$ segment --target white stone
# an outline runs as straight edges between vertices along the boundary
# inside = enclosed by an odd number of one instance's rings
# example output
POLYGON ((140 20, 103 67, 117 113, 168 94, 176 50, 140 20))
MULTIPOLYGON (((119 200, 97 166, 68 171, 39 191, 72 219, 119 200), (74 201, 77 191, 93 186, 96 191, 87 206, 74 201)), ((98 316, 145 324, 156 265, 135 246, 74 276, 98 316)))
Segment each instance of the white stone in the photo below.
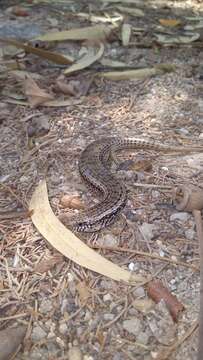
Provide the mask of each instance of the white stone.
POLYGON ((117 238, 110 234, 107 234, 102 237, 104 238, 101 238, 101 241, 104 246, 107 246, 114 247, 118 244, 117 239, 117 238))
POLYGON ((144 223, 140 226, 140 231, 144 238, 148 241, 150 241, 153 237, 154 236, 153 233, 154 228, 155 230, 155 226, 154 224, 144 223))
POLYGON ((62 335, 66 335, 68 332, 68 328, 66 323, 61 323, 59 326, 59 331, 62 335))
POLYGON ((103 300, 104 302, 111 301, 112 300, 112 296, 108 293, 103 296, 103 300))
POLYGON ((123 323, 123 328, 128 332, 136 336, 140 333, 141 327, 141 321, 137 318, 132 318, 128 320, 124 320, 123 323))
POLYGON ((134 296, 139 297, 137 298, 141 298, 145 296, 145 291, 143 287, 139 287, 133 291, 134 296))
POLYGON ((170 221, 173 221, 178 220, 183 222, 187 221, 190 216, 189 213, 185 212, 179 212, 172 214, 170 217, 170 221))
POLYGON ((131 262, 128 266, 128 267, 130 271, 134 271, 135 267, 135 263, 133 262, 131 262))
POLYGON ((196 233, 195 232, 193 229, 189 229, 185 231, 185 235, 188 240, 193 240, 195 236, 196 233))

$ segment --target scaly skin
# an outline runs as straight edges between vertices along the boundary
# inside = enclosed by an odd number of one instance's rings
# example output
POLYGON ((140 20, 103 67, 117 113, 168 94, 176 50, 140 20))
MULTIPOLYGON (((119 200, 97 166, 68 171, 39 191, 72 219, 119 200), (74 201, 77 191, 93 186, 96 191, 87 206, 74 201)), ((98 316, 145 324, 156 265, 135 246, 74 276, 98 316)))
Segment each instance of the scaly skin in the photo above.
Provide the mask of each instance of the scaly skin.
POLYGON ((79 171, 82 178, 87 184, 91 186, 93 190, 100 194, 102 197, 101 201, 96 205, 88 209, 81 221, 76 222, 72 229, 78 232, 97 232, 114 222, 126 204, 127 198, 127 193, 125 185, 112 174, 110 170, 111 161, 114 157, 114 153, 120 150, 129 149, 136 149, 151 150, 167 152, 179 152, 183 153, 194 152, 199 152, 203 151, 203 146, 190 147, 173 146, 157 143, 153 141, 148 141, 137 139, 123 139, 115 137, 108 137, 106 138, 102 138, 89 144, 82 153, 79 162, 79 171))

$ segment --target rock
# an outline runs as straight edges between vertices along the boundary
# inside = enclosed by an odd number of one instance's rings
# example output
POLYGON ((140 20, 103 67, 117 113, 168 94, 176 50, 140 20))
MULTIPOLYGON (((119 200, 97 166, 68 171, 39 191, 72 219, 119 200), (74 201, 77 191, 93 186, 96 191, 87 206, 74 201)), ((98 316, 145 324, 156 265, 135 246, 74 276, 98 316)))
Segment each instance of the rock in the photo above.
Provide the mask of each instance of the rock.
POLYGON ((113 359, 111 360, 122 360, 123 359, 123 355, 121 353, 117 352, 113 355, 113 359))
POLYGON ((199 139, 203 139, 203 133, 200 133, 199 138, 199 139))
POLYGON ((132 319, 124 320, 123 323, 123 328, 128 332, 136 336, 140 333, 141 327, 141 321, 137 318, 130 318, 132 319))
POLYGON ((28 137, 38 137, 46 135, 49 131, 50 129, 50 125, 49 120, 47 116, 42 115, 38 117, 32 118, 28 125, 27 130, 28 137))
POLYGON ((53 319, 51 319, 47 320, 44 324, 44 325, 46 329, 46 330, 50 332, 50 331, 54 331, 56 327, 56 324, 51 320, 53 319))
POLYGON ((148 298, 143 298, 145 299, 135 299, 132 304, 134 308, 138 310, 143 313, 147 313, 153 309, 155 303, 152 300, 148 298))
POLYGON ((65 194, 67 195, 63 195, 60 200, 60 204, 65 208, 78 209, 84 209, 84 204, 82 202, 80 197, 75 195, 71 195, 65 194))
POLYGON ((203 118, 201 118, 193 120, 193 122, 195 122, 197 124, 203 125, 203 118))
POLYGON ((181 129, 177 129, 176 132, 176 133, 184 135, 188 135, 189 133, 189 131, 185 128, 179 128, 181 129))
POLYGON ((80 349, 76 346, 73 346, 73 347, 69 349, 68 354, 68 359, 71 360, 82 360, 82 353, 80 349))
POLYGON ((88 310, 86 310, 85 313, 84 317, 84 321, 88 321, 91 320, 92 316, 91 312, 88 310))
POLYGON ((147 345, 149 340, 149 335, 145 332, 140 332, 137 336, 136 340, 137 342, 142 344, 147 345))
POLYGON ((136 269, 136 264, 134 262, 130 262, 132 263, 129 263, 128 268, 130 271, 135 271, 136 269))
POLYGON ((59 347, 63 349, 64 347, 65 349, 65 343, 62 338, 61 338, 57 336, 57 338, 55 335, 55 339, 56 343, 60 346, 59 347))
POLYGON ((31 337, 33 342, 35 342, 39 341, 43 339, 47 336, 47 334, 40 326, 36 326, 35 328, 34 326, 31 337))
POLYGON ((177 330, 177 326, 175 325, 164 301, 162 300, 157 304, 155 306, 155 310, 148 315, 147 316, 150 329, 156 338, 158 338, 160 342, 162 342, 166 344, 170 344, 175 339, 175 335, 177 330))
POLYGON ((196 233, 193 229, 189 229, 185 231, 185 237, 189 240, 193 240, 195 237, 196 233))
POLYGON ((113 315, 115 314, 107 313, 103 315, 104 320, 109 321, 113 320, 115 316, 113 315))
POLYGON ((182 222, 186 222, 190 216, 189 213, 185 212, 179 212, 172 214, 170 217, 170 221, 173 221, 178 220, 182 222))
POLYGON ((144 288, 140 286, 141 287, 136 288, 133 292, 134 296, 139 297, 137 298, 145 297, 145 292, 144 288))
POLYGON ((22 343, 26 333, 27 327, 22 325, 17 327, 11 328, 6 328, 0 331, 0 360, 5 360, 13 358, 15 357, 13 357, 20 345, 22 343))
POLYGON ((112 301, 112 296, 108 293, 103 296, 103 300, 104 302, 111 301, 112 301))
POLYGON ((108 234, 104 235, 104 236, 100 238, 99 243, 101 246, 105 246, 114 247, 118 245, 118 241, 116 237, 115 237, 111 234, 108 234))
MULTIPOLYGON (((56 353, 58 353, 59 349, 58 345, 55 343, 56 333, 55 336, 53 340, 54 341, 50 341, 50 340, 46 342, 46 347, 49 353, 51 353, 54 358, 54 354, 56 357, 56 353)), ((45 359, 44 356, 43 359, 45 359)))
POLYGON ((148 241, 152 240, 153 236, 154 236, 153 233, 154 228, 155 230, 155 225, 153 224, 145 223, 145 222, 139 227, 140 231, 145 239, 148 241))
POLYGON ((203 99, 198 99, 198 105, 201 113, 203 110, 203 99))
POLYGON ((39 310, 41 313, 46 314, 52 310, 53 308, 52 301, 48 299, 44 298, 46 299, 43 299, 40 305, 39 310))
MULTIPOLYGON (((43 360, 47 359, 47 349, 45 349, 33 348, 33 350, 27 354, 27 353, 24 354, 24 358, 26 359, 35 360, 43 360)), ((20 360, 23 358, 21 356, 20 360)))
POLYGON ((59 326, 59 332, 63 335, 67 335, 68 331, 68 327, 66 323, 61 323, 59 326))
POLYGON ((47 339, 51 340, 49 339, 55 339, 56 337, 56 333, 52 331, 50 331, 47 336, 47 339))
POLYGON ((160 196, 160 192, 156 190, 152 190, 151 194, 154 199, 158 199, 160 196))

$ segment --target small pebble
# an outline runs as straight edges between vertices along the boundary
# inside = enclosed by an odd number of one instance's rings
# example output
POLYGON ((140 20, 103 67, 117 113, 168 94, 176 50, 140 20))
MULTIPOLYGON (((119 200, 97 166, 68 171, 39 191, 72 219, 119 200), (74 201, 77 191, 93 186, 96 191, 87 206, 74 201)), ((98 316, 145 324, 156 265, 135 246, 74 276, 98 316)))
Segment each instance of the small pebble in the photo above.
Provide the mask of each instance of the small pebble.
POLYGON ((152 240, 153 236, 154 236, 153 231, 155 229, 155 225, 153 224, 145 223, 145 222, 141 225, 140 230, 140 231, 144 238, 148 241, 152 240))
POLYGON ((102 241, 103 246, 107 246, 114 247, 117 245, 118 245, 118 241, 117 238, 110 234, 108 234, 104 235, 101 239, 101 243, 102 241))
POLYGON ((36 326, 35 328, 34 326, 31 337, 33 342, 35 342, 39 341, 43 339, 47 336, 47 334, 40 326, 36 326))
POLYGON ((159 253, 160 257, 164 257, 165 256, 165 252, 162 250, 161 249, 159 253))
POLYGON ((179 128, 181 129, 177 129, 176 132, 176 133, 184 135, 188 135, 189 133, 189 131, 188 130, 184 128, 179 128))
POLYGON ((136 298, 141 298, 145 296, 145 291, 143 287, 139 287, 133 291, 134 296, 138 297, 136 298))
POLYGON ((79 196, 71 195, 66 195, 68 194, 64 195, 63 195, 60 200, 60 204, 65 208, 78 209, 84 209, 84 205, 81 200, 79 196))
POLYGON ((137 336, 136 341, 142 344, 147 345, 149 341, 149 335, 145 332, 140 332, 137 336))
POLYGON ((115 314, 107 313, 103 315, 104 320, 109 321, 113 320, 115 316, 113 315, 115 314))
POLYGON ((136 336, 140 333, 141 327, 141 321, 137 318, 132 318, 128 320, 124 320, 123 323, 123 328, 128 332, 136 336))
POLYGON ((50 129, 50 125, 49 120, 47 116, 41 115, 41 116, 34 118, 31 119, 28 125, 27 130, 28 137, 38 137, 46 135, 49 131, 50 129))
POLYGON ((112 301, 112 296, 108 293, 103 296, 103 300, 104 302, 111 301, 112 301))
POLYGON ((193 240, 195 237, 195 231, 193 229, 189 229, 185 231, 185 237, 189 240, 193 240))
POLYGON ((170 221, 173 221, 178 220, 183 222, 187 221, 190 216, 187 212, 179 212, 172 214, 170 217, 170 221))
POLYGON ((39 310, 42 314, 46 314, 52 310, 53 308, 52 301, 48 299, 44 298, 46 299, 43 299, 40 305, 39 310))
POLYGON ((61 323, 59 326, 59 331, 62 335, 66 335, 68 332, 68 327, 66 323, 61 323))

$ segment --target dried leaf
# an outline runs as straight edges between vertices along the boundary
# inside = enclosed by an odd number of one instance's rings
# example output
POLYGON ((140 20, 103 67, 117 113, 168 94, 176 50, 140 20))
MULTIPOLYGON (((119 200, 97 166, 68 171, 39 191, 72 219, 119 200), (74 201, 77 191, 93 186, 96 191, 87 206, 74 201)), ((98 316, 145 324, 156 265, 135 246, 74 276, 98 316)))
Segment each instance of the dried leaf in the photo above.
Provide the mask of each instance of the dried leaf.
POLYGON ((99 62, 104 66, 115 68, 125 68, 129 66, 129 65, 123 62, 115 60, 113 60, 106 58, 102 58, 99 62))
POLYGON ((123 24, 123 25, 121 29, 121 33, 122 45, 124 46, 128 46, 129 44, 131 35, 132 27, 130 24, 123 24))
POLYGON ((143 79, 145 78, 163 74, 166 72, 174 71, 175 67, 173 64, 160 64, 152 68, 147 68, 131 70, 124 71, 104 72, 98 74, 98 76, 99 76, 112 80, 122 80, 139 79, 143 79))
POLYGON ((144 12, 140 9, 126 7, 120 6, 116 6, 116 10, 117 9, 122 12, 130 15, 136 17, 142 17, 144 16, 144 12))
POLYGON ((54 214, 50 206, 47 193, 46 181, 44 180, 37 187, 31 199, 29 208, 33 210, 32 221, 38 230, 52 246, 65 256, 81 266, 111 278, 118 281, 123 281, 129 284, 145 281, 147 280, 143 276, 137 275, 121 268, 115 264, 106 259, 90 248, 78 238, 60 222, 54 214))
POLYGON ((181 23, 181 20, 173 19, 160 19, 159 22, 162 26, 171 27, 175 27, 181 25, 182 21, 181 23))
POLYGON ((123 20, 123 16, 122 15, 108 16, 99 16, 87 13, 77 13, 73 16, 80 17, 87 20, 91 22, 100 23, 109 23, 114 24, 119 21, 121 21, 123 20))
POLYGON ((57 100, 47 101, 47 102, 43 104, 43 106, 56 107, 70 106, 75 105, 81 104, 83 100, 82 98, 78 99, 73 99, 61 100, 57 100))
POLYGON ((25 17, 30 16, 30 14, 26 8, 19 6, 14 6, 12 9, 12 14, 16 15, 14 16, 18 16, 25 17))
POLYGON ((169 291, 160 281, 152 281, 148 284, 147 288, 147 292, 150 297, 157 303, 158 303, 163 299, 174 321, 178 320, 179 313, 183 311, 185 309, 184 308, 183 304, 179 302, 177 298, 172 294, 169 291))
POLYGON ((152 161, 149 159, 144 158, 142 157, 138 157, 135 162, 134 161, 130 167, 130 170, 137 171, 151 171, 152 169, 152 161))
POLYGON ((127 3, 136 4, 140 1, 136 0, 102 0, 102 2, 107 3, 105 2, 110 3, 127 3))
POLYGON ((112 31, 115 27, 110 25, 108 26, 101 24, 102 25, 97 25, 88 27, 78 28, 65 31, 58 32, 48 33, 37 38, 38 40, 47 41, 54 41, 75 40, 81 41, 86 40, 104 40, 108 38, 112 31))
POLYGON ((78 92, 77 92, 75 88, 72 84, 71 82, 67 83, 65 81, 61 80, 56 80, 56 86, 54 87, 54 91, 63 93, 63 94, 67 95, 76 96, 78 92))
POLYGON ((24 85, 25 91, 25 95, 27 96, 29 103, 32 107, 35 107, 44 103, 48 101, 53 100, 53 96, 49 94, 44 90, 39 88, 39 87, 34 80, 30 77, 28 77, 25 81, 24 85))
POLYGON ((67 65, 72 63, 73 62, 73 58, 69 56, 66 55, 66 56, 46 50, 39 48, 34 47, 30 45, 27 45, 19 41, 12 39, 0 38, 0 42, 7 43, 13 45, 18 48, 24 49, 27 53, 31 53, 39 56, 55 63, 61 65, 67 65))
POLYGON ((83 57, 78 62, 74 64, 63 72, 63 73, 67 75, 72 73, 83 69, 88 67, 96 61, 101 58, 104 52, 104 47, 103 43, 100 43, 100 45, 99 49, 95 54, 95 47, 88 48, 88 53, 83 57))
MULTIPOLYGON (((76 99, 58 100, 48 101, 42 104, 39 104, 39 106, 57 107, 61 107, 66 106, 64 107, 75 105, 81 104, 83 99, 79 98, 81 99, 76 99)), ((30 106, 30 104, 29 103, 24 101, 20 101, 9 99, 5 99, 4 101, 8 103, 16 104, 24 106, 30 106)))
POLYGON ((85 282, 83 281, 82 281, 77 284, 76 288, 78 292, 81 303, 84 304, 88 299, 91 295, 90 289, 89 288, 85 282))
POLYGON ((84 205, 81 201, 80 197, 78 196, 63 195, 60 201, 60 204, 65 208, 80 209, 84 209, 84 205))
POLYGON ((193 42, 197 40, 200 36, 200 34, 196 33, 191 33, 187 35, 175 35, 177 36, 159 34, 153 34, 155 35, 157 39, 156 41, 161 44, 185 44, 193 42))
POLYGON ((25 326, 19 326, 14 328, 9 328, 0 331, 0 360, 8 360, 15 354, 23 340, 25 336, 27 327, 25 326))
POLYGON ((26 78, 30 77, 35 80, 38 80, 42 79, 42 76, 36 73, 32 73, 27 71, 21 70, 13 70, 9 72, 9 76, 13 77, 17 80, 26 80, 26 78))

